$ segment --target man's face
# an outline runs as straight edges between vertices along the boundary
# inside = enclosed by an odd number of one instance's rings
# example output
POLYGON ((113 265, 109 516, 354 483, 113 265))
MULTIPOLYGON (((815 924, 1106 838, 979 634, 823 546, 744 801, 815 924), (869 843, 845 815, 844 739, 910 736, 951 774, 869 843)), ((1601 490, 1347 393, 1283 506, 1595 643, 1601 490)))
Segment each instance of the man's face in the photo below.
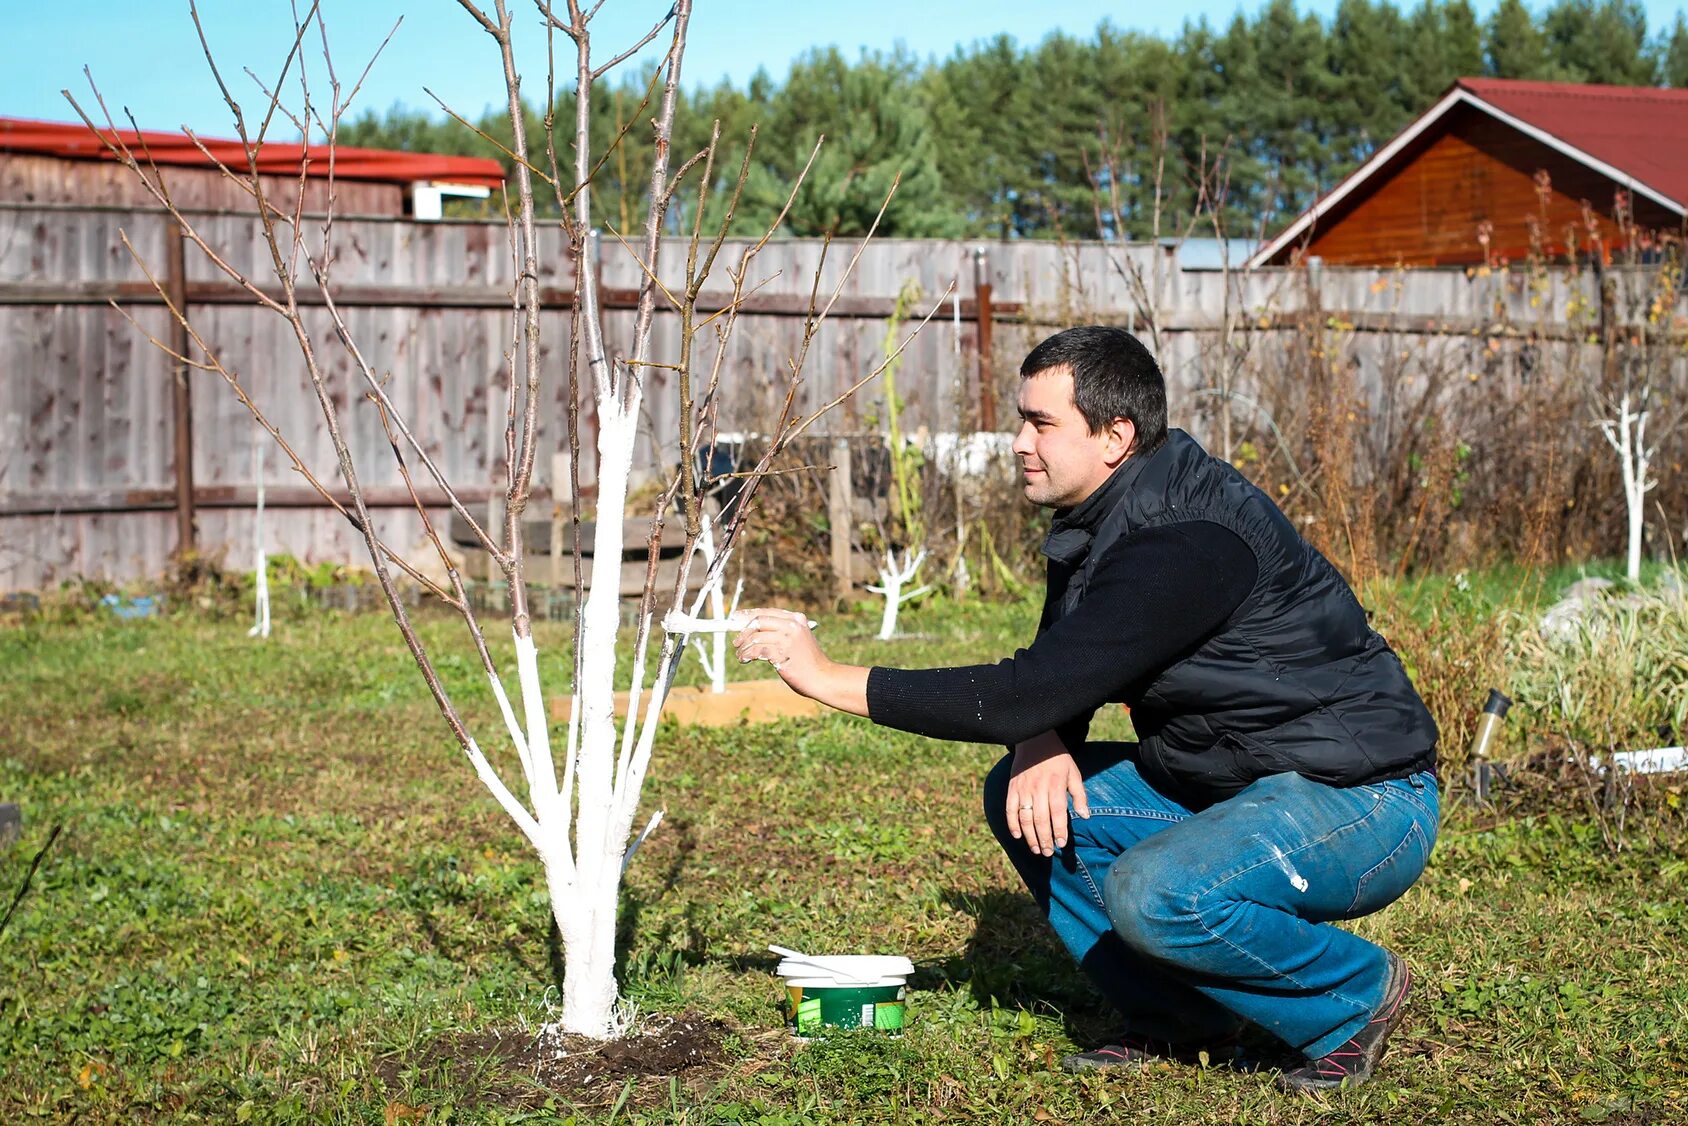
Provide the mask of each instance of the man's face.
POLYGON ((1018 400, 1018 412, 1023 421, 1011 447, 1019 460, 1024 477, 1026 498, 1034 504, 1054 508, 1067 508, 1079 504, 1103 484, 1126 457, 1135 434, 1132 422, 1117 418, 1099 434, 1093 434, 1074 402, 1072 373, 1063 366, 1021 379, 1018 400))

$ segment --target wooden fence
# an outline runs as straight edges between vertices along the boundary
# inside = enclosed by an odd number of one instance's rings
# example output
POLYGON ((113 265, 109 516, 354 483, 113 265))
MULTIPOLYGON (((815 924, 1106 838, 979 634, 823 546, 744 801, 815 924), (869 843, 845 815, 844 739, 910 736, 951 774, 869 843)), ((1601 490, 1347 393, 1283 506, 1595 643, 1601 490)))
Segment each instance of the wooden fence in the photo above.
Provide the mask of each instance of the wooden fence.
MULTIPOLYGON (((1311 317, 1342 335, 1369 396, 1386 401, 1406 370, 1391 357, 1409 352, 1499 379, 1516 379, 1516 346, 1594 351, 1613 314, 1592 274, 1438 271, 1182 269, 1172 247, 880 240, 859 254, 851 244, 792 239, 769 245, 748 275, 753 292, 722 355, 706 333, 696 366, 721 365, 720 430, 757 433, 773 419, 815 295, 837 301, 810 345, 799 402, 811 410, 875 369, 891 341, 914 335, 896 376, 908 432, 963 432, 1011 427, 1015 368, 1025 351, 1054 327, 1097 320, 1130 326, 1155 348, 1168 376, 1174 421, 1200 433, 1213 425, 1212 395, 1247 402, 1234 357, 1284 352, 1311 317), (899 296, 911 293, 913 313, 893 324, 899 296), (1496 340, 1507 342, 1505 370, 1495 368, 1496 340)), ((226 384, 213 374, 181 367, 149 339, 187 349, 147 272, 181 302, 196 333, 218 352, 318 478, 338 484, 338 470, 288 324, 246 297, 157 211, 0 204, 0 588, 37 589, 79 576, 122 582, 159 575, 182 543, 248 567, 258 473, 265 479, 267 549, 308 560, 360 560, 362 541, 288 466, 226 384)), ((474 504, 497 504, 502 473, 513 277, 507 232, 495 224, 343 218, 335 223, 334 275, 348 326, 431 455, 474 504)), ((387 540, 405 550, 422 539, 379 421, 320 307, 307 316, 387 540)), ((541 260, 551 379, 542 413, 539 508, 549 509, 553 453, 562 447, 573 267, 555 230, 541 260)), ((615 349, 630 336, 640 264, 608 239, 599 251, 607 337, 615 349)), ((211 246, 248 277, 265 277, 269 253, 252 218, 210 213, 194 217, 211 246)), ((642 464, 647 475, 671 468, 676 405, 670 372, 650 372, 642 464)), ((875 381, 816 428, 820 438, 875 434, 885 423, 884 389, 875 381)), ((667 313, 656 318, 656 356, 678 356, 679 319, 667 313)), ((661 260, 665 284, 679 284, 684 247, 668 244, 661 260)), ((704 303, 718 307, 728 290, 721 270, 704 303)), ((730 243, 720 263, 735 263, 743 244, 730 243)))

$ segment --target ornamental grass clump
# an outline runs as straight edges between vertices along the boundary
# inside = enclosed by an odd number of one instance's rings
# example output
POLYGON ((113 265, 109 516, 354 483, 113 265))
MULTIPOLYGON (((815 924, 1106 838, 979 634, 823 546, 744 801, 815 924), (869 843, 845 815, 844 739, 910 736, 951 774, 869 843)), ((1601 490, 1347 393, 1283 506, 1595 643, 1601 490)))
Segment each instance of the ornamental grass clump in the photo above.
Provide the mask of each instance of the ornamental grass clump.
POLYGON ((1674 572, 1667 572, 1667 579, 1650 588, 1610 594, 1587 603, 1580 615, 1558 631, 1543 630, 1534 615, 1512 611, 1507 636, 1510 689, 1525 724, 1542 733, 1562 736, 1577 757, 1600 757, 1611 752, 1681 744, 1688 721, 1688 598, 1674 572))

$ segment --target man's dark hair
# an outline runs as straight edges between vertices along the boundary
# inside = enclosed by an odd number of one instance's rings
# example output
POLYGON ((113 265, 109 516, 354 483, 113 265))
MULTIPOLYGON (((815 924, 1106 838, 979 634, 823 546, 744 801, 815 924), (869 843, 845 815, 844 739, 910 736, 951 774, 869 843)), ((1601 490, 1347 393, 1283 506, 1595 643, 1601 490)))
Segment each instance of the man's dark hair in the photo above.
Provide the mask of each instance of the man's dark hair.
POLYGON ((1117 327, 1093 325, 1070 328, 1045 339, 1029 353, 1019 369, 1022 379, 1063 367, 1072 371, 1074 403, 1093 435, 1102 432, 1116 417, 1132 421, 1136 432, 1133 453, 1151 454, 1165 442, 1167 431, 1167 404, 1164 377, 1152 355, 1133 335, 1117 327))

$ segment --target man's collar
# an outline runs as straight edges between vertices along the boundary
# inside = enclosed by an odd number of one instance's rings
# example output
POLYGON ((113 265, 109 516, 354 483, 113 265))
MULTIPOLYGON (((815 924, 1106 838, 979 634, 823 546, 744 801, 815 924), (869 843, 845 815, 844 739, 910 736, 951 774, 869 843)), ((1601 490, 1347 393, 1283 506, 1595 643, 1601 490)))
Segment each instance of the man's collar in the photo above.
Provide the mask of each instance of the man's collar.
POLYGON ((1090 496, 1071 508, 1055 510, 1050 533, 1041 548, 1041 553, 1054 561, 1071 564, 1084 558, 1102 520, 1130 490, 1145 465, 1152 458, 1152 454, 1128 456, 1090 496))

